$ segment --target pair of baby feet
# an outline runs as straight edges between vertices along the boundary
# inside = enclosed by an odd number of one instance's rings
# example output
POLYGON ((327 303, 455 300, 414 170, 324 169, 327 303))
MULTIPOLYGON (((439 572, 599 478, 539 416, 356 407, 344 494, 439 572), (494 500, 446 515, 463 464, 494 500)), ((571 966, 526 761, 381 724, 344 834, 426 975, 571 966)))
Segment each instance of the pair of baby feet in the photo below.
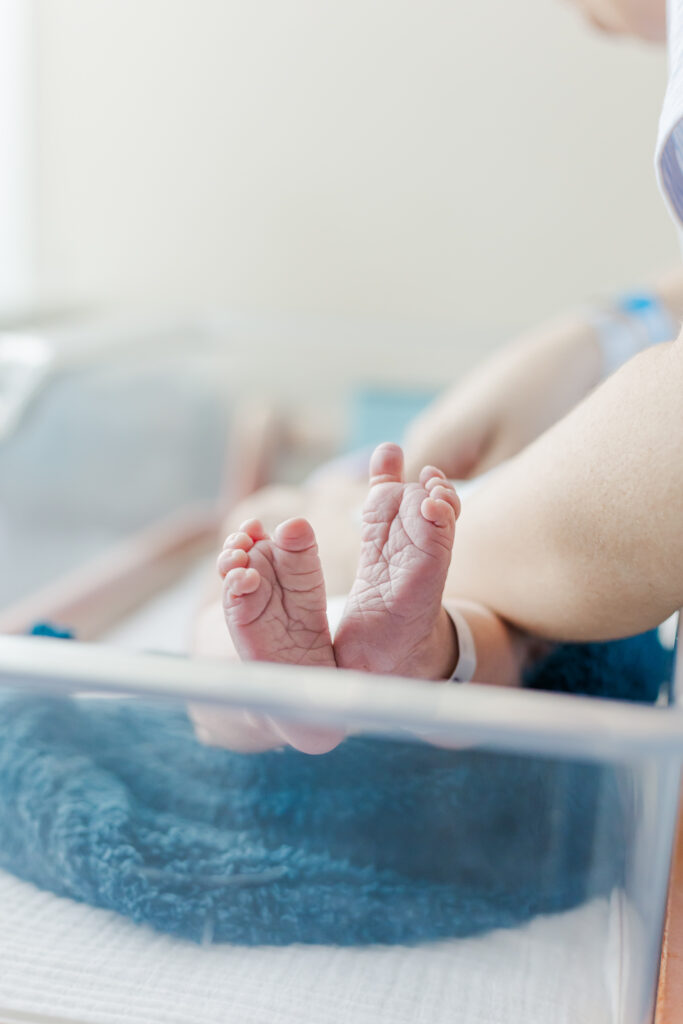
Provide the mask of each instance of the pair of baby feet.
POLYGON ((456 491, 441 471, 429 465, 422 470, 418 483, 403 482, 403 452, 397 445, 383 444, 374 451, 370 463, 369 492, 362 511, 361 546, 357 575, 333 642, 328 624, 325 585, 314 532, 307 520, 299 517, 280 524, 269 537, 258 520, 249 520, 226 540, 217 565, 224 582, 223 605, 226 622, 236 650, 242 659, 269 661, 307 666, 336 667, 426 679, 449 678, 458 659, 456 631, 441 604, 460 506, 456 491))

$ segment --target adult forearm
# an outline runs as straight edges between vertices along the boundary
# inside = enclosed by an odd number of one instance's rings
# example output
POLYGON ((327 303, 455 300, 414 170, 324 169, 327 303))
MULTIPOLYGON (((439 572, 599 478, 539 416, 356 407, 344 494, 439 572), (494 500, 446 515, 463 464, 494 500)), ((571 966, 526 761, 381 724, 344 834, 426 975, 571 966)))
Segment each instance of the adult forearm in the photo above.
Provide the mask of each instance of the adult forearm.
POLYGON ((478 600, 518 626, 547 637, 570 640, 602 639, 629 634, 655 625, 683 603, 683 343, 679 341, 654 347, 632 360, 536 442, 498 471, 466 505, 458 528, 448 592, 478 600))
POLYGON ((416 479, 423 464, 430 461, 452 476, 462 478, 476 476, 516 454, 563 417, 598 384, 639 351, 676 336, 683 313, 683 272, 679 269, 661 278, 653 289, 619 298, 547 323, 505 345, 450 388, 414 420, 406 435, 405 447, 408 478, 416 479))

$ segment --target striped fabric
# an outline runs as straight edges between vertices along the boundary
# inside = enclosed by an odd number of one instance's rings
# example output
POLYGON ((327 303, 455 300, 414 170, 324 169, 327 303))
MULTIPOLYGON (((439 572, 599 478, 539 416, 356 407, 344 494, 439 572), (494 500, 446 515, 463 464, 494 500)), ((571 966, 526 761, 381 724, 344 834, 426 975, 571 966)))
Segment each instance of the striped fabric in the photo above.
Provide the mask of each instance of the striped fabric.
POLYGON ((669 78, 660 120, 656 154, 656 170, 659 183, 669 210, 677 225, 683 244, 683 0, 667 0, 669 78))

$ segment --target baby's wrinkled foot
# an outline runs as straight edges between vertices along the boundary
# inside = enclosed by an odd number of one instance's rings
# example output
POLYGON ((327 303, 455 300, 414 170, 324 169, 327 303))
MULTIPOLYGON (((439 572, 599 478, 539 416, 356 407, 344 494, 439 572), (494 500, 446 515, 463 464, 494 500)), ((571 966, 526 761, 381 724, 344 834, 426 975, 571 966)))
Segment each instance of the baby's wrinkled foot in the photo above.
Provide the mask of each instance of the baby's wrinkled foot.
POLYGON ((403 453, 397 445, 383 444, 374 451, 370 467, 370 490, 363 510, 361 551, 357 575, 335 638, 335 654, 339 667, 425 679, 448 678, 454 669, 458 657, 456 631, 441 604, 460 506, 455 490, 441 471, 430 466, 423 469, 419 483, 403 483, 403 453))
POLYGON ((303 665, 334 666, 335 662, 327 619, 325 587, 314 533, 306 519, 297 518, 286 521, 276 528, 271 539, 266 535, 259 520, 250 520, 242 524, 238 532, 228 537, 218 560, 218 569, 224 579, 223 604, 225 619, 237 652, 243 659, 282 662, 303 665))
MULTIPOLYGON (((306 519, 294 518, 279 525, 269 538, 259 520, 249 520, 227 539, 218 560, 218 571, 224 579, 222 611, 236 651, 243 660, 259 660, 307 666, 332 667, 336 666, 327 617, 325 587, 314 531, 306 519)), ((281 740, 310 753, 323 752, 338 744, 343 737, 339 732, 267 720, 267 729, 274 730, 281 740)))

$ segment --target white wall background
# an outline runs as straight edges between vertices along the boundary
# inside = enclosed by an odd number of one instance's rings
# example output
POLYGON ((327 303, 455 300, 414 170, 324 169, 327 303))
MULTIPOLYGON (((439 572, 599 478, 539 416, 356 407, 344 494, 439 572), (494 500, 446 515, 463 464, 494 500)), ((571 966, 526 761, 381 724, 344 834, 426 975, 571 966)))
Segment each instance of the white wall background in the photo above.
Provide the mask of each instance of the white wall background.
POLYGON ((35 175, 34 124, 30 115, 34 107, 34 29, 32 5, 24 0, 0 0, 0 310, 14 313, 30 306, 35 300, 35 271, 34 226, 36 180, 35 175))
POLYGON ((83 305, 211 306, 430 324, 457 330, 458 337, 499 336, 565 306, 615 288, 631 285, 680 259, 674 233, 655 185, 652 166, 656 124, 666 75, 663 53, 596 35, 560 0, 45 0, 38 0, 39 280, 42 301, 83 305))

